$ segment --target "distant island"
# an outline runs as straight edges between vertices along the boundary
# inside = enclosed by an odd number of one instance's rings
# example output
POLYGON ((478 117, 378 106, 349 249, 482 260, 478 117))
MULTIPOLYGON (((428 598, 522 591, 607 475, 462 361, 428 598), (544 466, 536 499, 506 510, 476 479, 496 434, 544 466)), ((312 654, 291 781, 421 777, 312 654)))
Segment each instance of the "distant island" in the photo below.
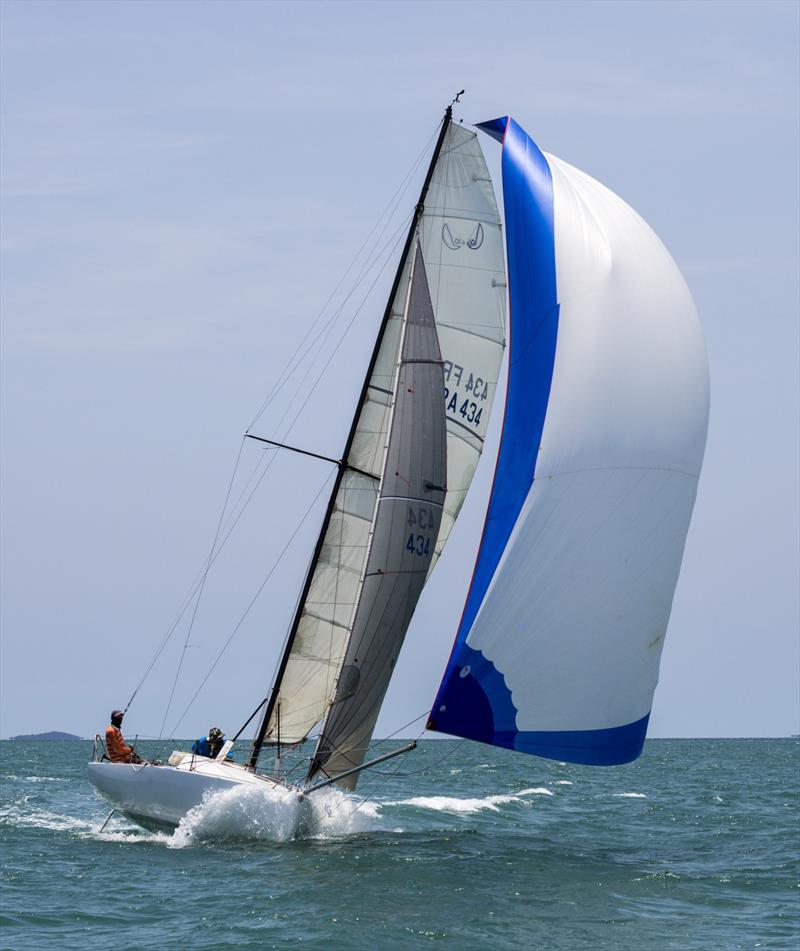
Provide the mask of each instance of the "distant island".
POLYGON ((51 731, 42 733, 19 735, 10 737, 10 740, 19 741, 46 741, 50 740, 69 741, 79 741, 84 738, 70 733, 58 731, 51 731))

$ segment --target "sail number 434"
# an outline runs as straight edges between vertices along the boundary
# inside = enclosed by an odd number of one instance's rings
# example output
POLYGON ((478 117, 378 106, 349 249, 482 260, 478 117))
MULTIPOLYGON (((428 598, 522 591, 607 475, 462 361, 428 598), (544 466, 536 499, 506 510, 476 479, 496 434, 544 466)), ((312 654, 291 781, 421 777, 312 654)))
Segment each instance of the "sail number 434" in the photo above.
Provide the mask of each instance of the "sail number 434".
POLYGON ((482 402, 488 398, 488 382, 461 366, 445 360, 443 366, 446 385, 444 393, 447 412, 461 417, 466 422, 471 424, 476 428, 480 425, 482 412, 482 402), (462 399, 464 393, 469 394, 462 399))
POLYGON ((436 532, 436 518, 433 510, 427 507, 416 507, 409 505, 407 511, 407 525, 411 529, 405 547, 412 554, 418 556, 429 556, 431 552, 431 544, 436 532))

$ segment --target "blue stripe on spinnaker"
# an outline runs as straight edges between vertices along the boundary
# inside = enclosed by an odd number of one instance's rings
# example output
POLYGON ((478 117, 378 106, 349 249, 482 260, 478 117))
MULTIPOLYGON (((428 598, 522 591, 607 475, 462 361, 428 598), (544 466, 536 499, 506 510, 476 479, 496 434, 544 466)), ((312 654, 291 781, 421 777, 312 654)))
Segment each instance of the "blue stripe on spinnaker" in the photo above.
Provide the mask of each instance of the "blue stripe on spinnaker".
POLYGON ((503 143, 509 121, 509 117, 501 117, 496 119, 478 123, 476 127, 480 129, 502 144, 503 143))
POLYGON ((531 486, 542 435, 554 364, 558 319, 556 285, 552 178, 547 161, 536 145, 511 118, 507 121, 502 162, 509 276, 510 318, 509 364, 506 404, 499 452, 483 536, 456 643, 466 640, 531 486))
POLYGON ((598 730, 518 730, 516 726, 516 710, 504 678, 491 661, 467 644, 463 644, 459 652, 459 665, 454 672, 454 679, 449 685, 444 700, 432 715, 437 730, 511 750, 588 766, 618 766, 636 759, 642 752, 650 714, 630 723, 598 730))
POLYGON ((455 669, 443 702, 432 716, 435 730, 546 758, 586 765, 620 765, 635 760, 642 752, 650 713, 636 721, 616 727, 584 730, 522 731, 516 729, 516 710, 503 675, 480 652, 463 643, 459 652, 460 663, 455 669))
POLYGON ((497 462, 484 530, 469 591, 453 650, 431 714, 431 728, 490 742, 488 735, 516 733, 515 710, 503 678, 489 661, 470 664, 465 658, 476 654, 465 643, 531 487, 542 434, 552 379, 558 326, 554 231, 553 185, 549 165, 538 147, 512 118, 502 118, 480 125, 495 138, 503 137, 502 167, 509 280, 510 320, 509 366, 505 413, 497 462))
POLYGON ((620 765, 637 759, 642 752, 650 713, 638 720, 618 727, 602 729, 574 731, 516 731, 512 737, 496 736, 493 740, 493 745, 504 746, 523 752, 561 761, 570 762, 586 765, 620 765))

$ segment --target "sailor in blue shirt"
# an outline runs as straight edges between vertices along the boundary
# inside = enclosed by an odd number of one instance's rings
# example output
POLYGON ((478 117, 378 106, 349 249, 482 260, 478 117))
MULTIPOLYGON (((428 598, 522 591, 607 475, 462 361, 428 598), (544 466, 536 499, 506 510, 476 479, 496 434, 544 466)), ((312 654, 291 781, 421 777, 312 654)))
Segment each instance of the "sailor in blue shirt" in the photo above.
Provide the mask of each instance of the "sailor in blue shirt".
MULTIPOLYGON (((217 727, 212 727, 209 731, 207 736, 202 737, 195 742, 192 747, 192 753, 203 757, 214 758, 218 755, 223 745, 225 737, 224 733, 217 727)), ((228 753, 226 759, 233 759, 231 753, 228 753)))

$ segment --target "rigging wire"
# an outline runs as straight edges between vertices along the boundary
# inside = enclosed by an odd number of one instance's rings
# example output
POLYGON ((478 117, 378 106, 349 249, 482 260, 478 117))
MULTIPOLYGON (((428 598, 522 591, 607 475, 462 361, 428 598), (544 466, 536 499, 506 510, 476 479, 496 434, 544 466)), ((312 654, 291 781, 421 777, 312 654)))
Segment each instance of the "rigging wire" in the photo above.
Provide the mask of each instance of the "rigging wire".
POLYGON ((221 512, 219 517, 214 536, 200 584, 184 643, 159 732, 159 738, 161 738, 174 695, 189 643, 210 568, 212 564, 214 555, 238 469, 244 445, 244 436, 241 441, 221 512))
MULTIPOLYGON (((407 755, 412 751, 408 751, 399 758, 397 767, 391 771, 370 770, 373 775, 388 778, 402 778, 420 774, 436 767, 460 749, 467 740, 463 739, 435 762, 425 766, 420 769, 403 773, 399 772, 400 766, 407 755)), ((377 796, 384 784, 375 783, 371 792, 356 805, 354 813, 358 811, 377 796)), ((322 819, 310 831, 314 831, 321 825, 322 819)), ((424 728, 418 736, 417 740, 424 732, 424 728)))
MULTIPOLYGON (((394 244, 382 266, 355 312, 348 323, 319 373, 315 382, 295 415, 289 431, 307 404, 320 380, 329 366, 360 312, 391 257, 402 235, 402 226, 398 230, 394 244)), ((287 630, 282 649, 277 658, 272 678, 274 680, 279 664, 291 632, 287 630)))
MULTIPOLYGON (((393 733, 389 734, 382 739, 377 741, 371 745, 368 749, 372 749, 379 744, 395 737, 397 734, 418 722, 422 719, 430 715, 430 711, 427 707, 421 714, 395 730, 393 733)), ((425 728, 424 727, 422 731, 417 738, 425 732, 425 728)))
MULTIPOLYGON (((155 652, 125 709, 126 711, 153 668, 189 607, 198 589, 203 573, 203 568, 201 567, 194 579, 180 609, 155 652)), ((266 474, 266 470, 259 478, 253 490, 224 536, 212 559, 213 565, 225 544, 266 474)), ((234 506, 234 512, 241 499, 255 472, 262 463, 264 457, 261 457, 234 506)))
MULTIPOLYGON (((394 770, 388 771, 370 770, 371 775, 389 778, 403 778, 421 774, 437 767, 443 762, 456 753, 465 743, 467 739, 463 739, 435 761, 416 770, 399 773, 400 766, 410 751, 398 758, 398 765, 394 770)), ((375 798, 384 784, 376 783, 371 792, 355 805, 354 814, 375 798)), ((324 818, 306 829, 306 834, 315 832, 321 825, 324 818)), ((425 731, 424 727, 417 737, 417 741, 425 731)), ((420 716, 427 716, 427 712, 420 716)), ((422 719, 418 716, 417 720, 422 719)))
MULTIPOLYGON (((197 574, 179 611, 154 654, 125 708, 126 713, 134 698, 152 670, 195 597, 199 589, 205 582, 205 578, 240 520, 258 488, 262 483, 277 455, 277 450, 270 453, 268 462, 252 490, 237 513, 238 507, 249 485, 262 463, 264 456, 260 458, 233 506, 231 512, 232 522, 227 526, 221 542, 212 553, 209 561, 197 574)), ((328 359, 318 374, 307 395, 282 434, 281 439, 287 438, 342 343, 386 267, 399 241, 400 237, 410 217, 406 216, 387 242, 369 263, 365 272, 359 278, 359 283, 388 248, 388 253, 376 276, 330 354, 328 359)), ((226 505, 229 498, 233 482, 233 476, 226 498, 226 505)), ((284 412, 279 423, 284 421, 289 410, 284 412)), ((237 458, 237 468, 242 450, 241 444, 237 458)), ((308 370, 302 382, 308 378, 308 370)), ((332 322, 328 321, 328 326, 332 326, 332 322)), ((339 316, 338 312, 333 319, 339 316)))
MULTIPOLYGON (((224 502, 211 548, 206 562, 205 569, 201 569, 202 578, 200 582, 200 591, 192 620, 193 624, 203 587, 213 560, 214 552, 239 465, 245 441, 244 436, 240 443, 233 469, 229 482, 224 502)), ((143 675, 125 707, 123 712, 127 712, 137 693, 167 642, 164 641, 143 675)), ((187 648, 192 625, 190 624, 178 669, 178 674, 187 648)), ((175 684, 174 682, 165 714, 165 719, 174 694, 175 684)), ((181 618, 185 610, 185 607, 179 615, 171 629, 170 634, 181 618)), ((161 730, 163 731, 163 720, 161 730)))
MULTIPOLYGON (((319 342, 321 351, 342 311, 357 289, 381 257, 386 248, 391 245, 391 254, 396 246, 396 235, 402 232, 409 219, 405 217, 384 247, 367 256, 351 289, 305 350, 301 352, 322 318, 327 308, 360 258, 364 249, 377 232, 379 242, 395 214, 418 168, 437 133, 438 125, 416 158, 359 248, 348 267, 293 353, 272 389, 250 424, 248 432, 262 415, 319 342)), ((239 505, 264 458, 260 458, 231 509, 231 523, 218 544, 243 448, 242 440, 209 556, 196 575, 180 608, 153 655, 124 709, 127 711, 169 642, 196 596, 193 613, 161 727, 161 735, 170 708, 207 577, 209 572, 271 466, 277 453, 270 455, 266 466, 238 512, 239 505)), ((364 305, 388 262, 384 261, 365 295, 286 430, 284 440, 291 431, 364 305)), ((296 396, 308 378, 315 362, 314 357, 295 392, 296 396)), ((278 424, 284 421, 288 412, 288 406, 278 424)))
POLYGON ((387 257, 378 273, 369 287, 361 302, 348 323, 335 346, 331 351, 314 384, 301 405, 296 415, 295 420, 302 412, 313 394, 321 378, 329 366, 363 307, 386 267, 402 237, 405 230, 405 226, 410 220, 411 214, 404 219, 396 233, 396 237, 387 257))
MULTIPOLYGON (((467 742, 463 739, 432 763, 427 764, 419 769, 403 772, 399 772, 401 764, 410 750, 398 759, 398 765, 392 770, 386 771, 369 768, 368 776, 374 776, 388 778, 404 778, 421 774, 437 767, 458 751, 467 742)), ((429 716, 430 711, 427 709, 422 713, 383 738, 372 743, 367 748, 367 752, 375 748, 421 720, 429 716)), ((375 798, 383 784, 375 784, 373 790, 357 804, 354 812, 358 811, 375 798)), ((306 828, 306 833, 312 833, 319 828, 323 820, 319 820, 316 824, 306 828)), ((415 738, 416 743, 426 731, 426 726, 423 726, 415 738)), ((285 775, 289 775, 305 761, 301 760, 285 775)))
MULTIPOLYGON (((303 377, 296 387, 288 404, 276 426, 277 429, 285 420, 292 406, 292 400, 297 399, 304 385, 310 376, 316 362, 324 350, 324 346, 333 330, 335 321, 340 317, 345 305, 350 299, 369 272, 377 263, 388 249, 388 256, 381 265, 361 302, 356 309, 341 335, 331 354, 335 354, 346 336, 354 321, 361 311, 380 277, 383 273, 411 217, 411 212, 403 219, 387 241, 366 264, 356 283, 348 294, 346 298, 319 332, 316 338, 306 351, 304 358, 308 356, 319 341, 320 346, 315 356, 310 361, 303 377)), ((318 374, 307 395, 280 439, 285 440, 291 432, 308 401, 315 391, 330 362, 330 358, 318 374)))
POLYGON ((468 740, 463 739, 437 760, 418 769, 402 773, 397 772, 390 774, 376 771, 377 775, 394 775, 400 778, 408 777, 420 774, 428 771, 436 767, 449 758, 463 746, 468 740))
MULTIPOLYGON (((362 762, 370 751, 376 750, 379 746, 410 726, 429 716, 430 710, 426 711, 388 735, 372 742, 366 747, 357 747, 346 751, 328 738, 327 742, 332 746, 332 751, 346 761, 351 766, 355 767, 362 765, 350 757, 355 753, 363 753, 362 762)), ((377 775, 393 775, 396 771, 385 773, 370 766, 370 773, 377 775)), ((414 739, 415 743, 424 733, 427 727, 423 727, 414 739)), ((324 767, 320 767, 320 771, 328 778, 332 778, 324 767)))
MULTIPOLYGON (((221 542, 212 556, 208 567, 200 569, 193 582, 183 604, 153 656, 125 709, 126 711, 154 666, 192 602, 206 574, 217 558, 245 511, 276 457, 277 452, 272 452, 267 465, 239 511, 236 511, 249 485, 262 463, 264 456, 260 458, 233 506, 231 517, 233 521, 227 529, 221 542)), ((338 350, 384 270, 410 217, 406 216, 384 246, 376 253, 359 278, 359 284, 388 248, 388 254, 364 297, 341 335, 326 363, 318 374, 308 394, 281 436, 282 440, 287 438, 316 388, 335 354, 338 350)), ((342 312, 338 310, 326 326, 332 327, 332 322, 342 312)), ((286 419, 289 409, 287 408, 280 420, 279 425, 286 419)), ((359 285, 355 285, 348 297, 349 298, 359 285)), ((310 371, 306 371, 303 382, 307 379, 310 371)), ((240 445, 239 455, 242 449, 240 445)))
POLYGON ((202 689, 203 688, 254 605, 283 557, 331 480, 333 476, 333 470, 328 475, 279 554, 273 563, 264 579, 241 616, 198 687, 171 732, 171 737, 174 737, 177 730, 202 689))
MULTIPOLYGON (((294 371, 291 365, 341 287, 384 218, 386 220, 378 235, 378 241, 388 225, 420 164, 437 134, 438 124, 384 208, 371 230, 362 243, 348 266, 287 363, 286 367, 248 426, 248 432, 264 413, 282 386, 281 378, 285 373, 287 377, 294 371)), ((340 312, 346 302, 346 298, 336 311, 340 312)), ((302 362, 303 356, 297 362, 302 362)))

